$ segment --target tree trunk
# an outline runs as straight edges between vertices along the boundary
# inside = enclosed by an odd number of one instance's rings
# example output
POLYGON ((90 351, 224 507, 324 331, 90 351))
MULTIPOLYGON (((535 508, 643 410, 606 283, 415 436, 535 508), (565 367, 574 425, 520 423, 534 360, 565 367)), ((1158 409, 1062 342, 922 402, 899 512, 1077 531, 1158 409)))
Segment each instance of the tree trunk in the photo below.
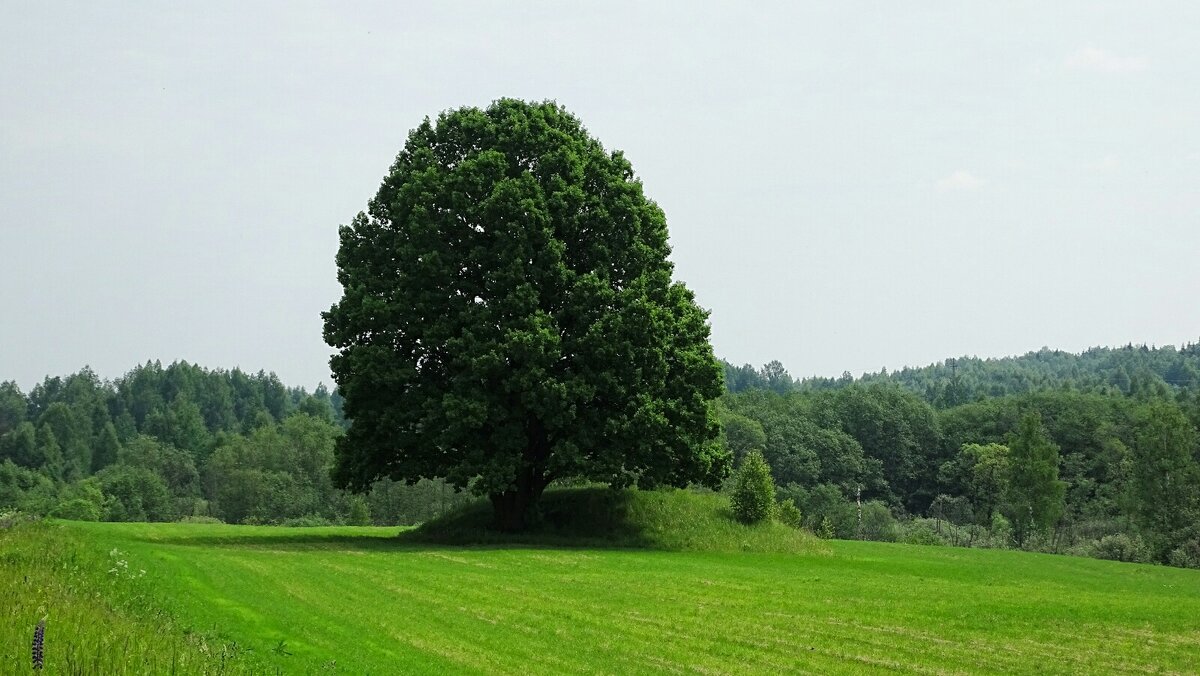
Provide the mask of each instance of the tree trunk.
POLYGON ((535 476, 534 470, 528 469, 518 479, 516 487, 501 493, 494 493, 489 496, 493 506, 496 529, 506 532, 517 532, 525 530, 530 524, 536 508, 537 502, 545 488, 546 482, 543 477, 535 476))
POLYGON ((538 501, 549 482, 544 470, 545 464, 549 456, 550 445, 544 427, 539 420, 531 416, 527 422, 526 430, 528 443, 523 456, 524 466, 519 470, 514 487, 501 493, 494 493, 489 496, 493 506, 495 518, 495 528, 505 532, 516 532, 525 530, 531 524, 538 501))

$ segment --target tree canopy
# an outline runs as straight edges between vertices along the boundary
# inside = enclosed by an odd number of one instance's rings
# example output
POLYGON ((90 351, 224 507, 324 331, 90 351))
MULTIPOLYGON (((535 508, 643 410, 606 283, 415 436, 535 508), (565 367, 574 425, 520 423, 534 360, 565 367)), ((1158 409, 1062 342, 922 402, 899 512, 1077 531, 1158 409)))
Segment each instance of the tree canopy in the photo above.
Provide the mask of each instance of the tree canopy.
POLYGON ((352 426, 338 444, 337 479, 362 489, 381 476, 407 482, 437 476, 491 498, 500 528, 521 529, 544 488, 555 478, 574 477, 639 487, 719 482, 729 468, 712 401, 722 393, 721 369, 712 352, 706 315, 683 284, 673 281, 664 213, 644 192, 623 154, 605 151, 574 116, 555 104, 502 99, 485 109, 463 107, 414 128, 368 209, 342 228, 337 263, 344 296, 324 315, 326 341, 337 350, 330 364, 352 426))
POLYGON ((1009 516, 1019 543, 1031 532, 1050 530, 1062 513, 1065 484, 1059 480, 1059 449, 1049 437, 1038 414, 1030 413, 1022 417, 1017 430, 1011 435, 1008 447, 1010 451, 1009 516))

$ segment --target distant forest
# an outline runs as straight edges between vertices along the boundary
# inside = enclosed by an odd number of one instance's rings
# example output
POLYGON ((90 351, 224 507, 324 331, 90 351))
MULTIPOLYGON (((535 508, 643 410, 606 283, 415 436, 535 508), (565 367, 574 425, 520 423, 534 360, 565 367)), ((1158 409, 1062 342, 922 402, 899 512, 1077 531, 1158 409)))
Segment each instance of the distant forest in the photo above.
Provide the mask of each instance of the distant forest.
POLYGON ((1093 348, 1081 354, 1045 350, 1003 359, 960 358, 925 367, 853 377, 794 379, 777 360, 758 368, 725 364, 728 393, 719 404, 725 442, 739 458, 751 449, 762 448, 783 496, 794 498, 811 529, 835 536, 979 546, 1011 546, 1132 561, 1153 561, 1200 568, 1200 345, 1093 348))
MULTIPOLYGON (((794 379, 777 360, 759 368, 724 363, 728 393, 717 402, 724 442, 738 461, 752 450, 762 450, 782 497, 795 501, 806 527, 823 536, 971 546, 1009 547, 1200 567, 1200 345, 1091 349, 1079 355, 1047 350, 1001 359, 960 358, 925 367, 851 377, 794 379)), ((380 479, 363 495, 342 491, 330 482, 334 442, 346 427, 338 394, 319 387, 313 392, 285 386, 272 374, 207 369, 181 361, 167 366, 152 361, 113 381, 102 381, 89 368, 65 377, 50 377, 25 394, 13 382, 0 383, 0 507, 79 520, 220 520, 233 523, 324 524, 409 524, 428 519, 470 499, 433 477, 411 486, 380 479)))
POLYGON ((300 525, 387 523, 416 523, 468 499, 435 479, 409 487, 387 480, 378 481, 367 495, 354 495, 335 488, 330 477, 335 440, 345 428, 339 395, 320 386, 313 392, 284 386, 274 374, 206 369, 183 361, 168 366, 152 361, 113 381, 101 381, 89 368, 65 377, 50 377, 24 395, 14 382, 0 383, 0 507, 73 519, 129 521, 220 520, 232 523, 278 523, 300 525))
POLYGON ((1155 397, 1200 387, 1200 344, 1157 347, 1127 345, 1116 348, 1095 347, 1078 354, 1044 348, 1021 356, 998 358, 959 357, 922 367, 867 373, 856 379, 847 371, 838 378, 812 377, 794 380, 779 361, 772 361, 760 368, 749 365, 737 366, 724 362, 727 389, 733 393, 754 389, 766 389, 781 393, 793 391, 827 390, 865 383, 892 383, 921 396, 935 408, 943 409, 982 399, 1029 393, 1041 390, 1065 388, 1085 392, 1136 395, 1152 391, 1155 397))

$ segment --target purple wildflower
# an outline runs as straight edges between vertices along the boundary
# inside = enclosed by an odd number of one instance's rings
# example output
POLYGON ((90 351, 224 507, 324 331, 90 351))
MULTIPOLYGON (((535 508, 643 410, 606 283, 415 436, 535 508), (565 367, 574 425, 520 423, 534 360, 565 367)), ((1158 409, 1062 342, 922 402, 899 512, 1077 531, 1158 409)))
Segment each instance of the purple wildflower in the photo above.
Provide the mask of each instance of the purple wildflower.
POLYGON ((31 651, 32 655, 32 665, 34 670, 42 670, 44 662, 44 651, 45 619, 43 618, 38 624, 34 632, 31 651))

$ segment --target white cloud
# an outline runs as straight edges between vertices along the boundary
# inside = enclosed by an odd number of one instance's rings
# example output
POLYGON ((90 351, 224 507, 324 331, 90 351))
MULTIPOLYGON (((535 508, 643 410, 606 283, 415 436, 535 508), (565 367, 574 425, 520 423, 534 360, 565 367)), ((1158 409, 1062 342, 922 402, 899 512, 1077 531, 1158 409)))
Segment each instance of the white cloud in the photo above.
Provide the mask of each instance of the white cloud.
POLYGON ((935 187, 940 191, 969 191, 977 189, 985 183, 984 180, 964 170, 958 170, 947 176, 935 182, 935 187))
POLYGON ((1098 172, 1108 172, 1116 170, 1120 165, 1119 159, 1111 154, 1097 161, 1084 164, 1086 169, 1098 172))
POLYGON ((1143 70, 1147 67, 1149 62, 1145 56, 1133 56, 1127 57, 1117 56, 1095 47, 1085 47, 1070 55, 1064 61, 1064 65, 1067 69, 1109 73, 1125 73, 1143 70))

